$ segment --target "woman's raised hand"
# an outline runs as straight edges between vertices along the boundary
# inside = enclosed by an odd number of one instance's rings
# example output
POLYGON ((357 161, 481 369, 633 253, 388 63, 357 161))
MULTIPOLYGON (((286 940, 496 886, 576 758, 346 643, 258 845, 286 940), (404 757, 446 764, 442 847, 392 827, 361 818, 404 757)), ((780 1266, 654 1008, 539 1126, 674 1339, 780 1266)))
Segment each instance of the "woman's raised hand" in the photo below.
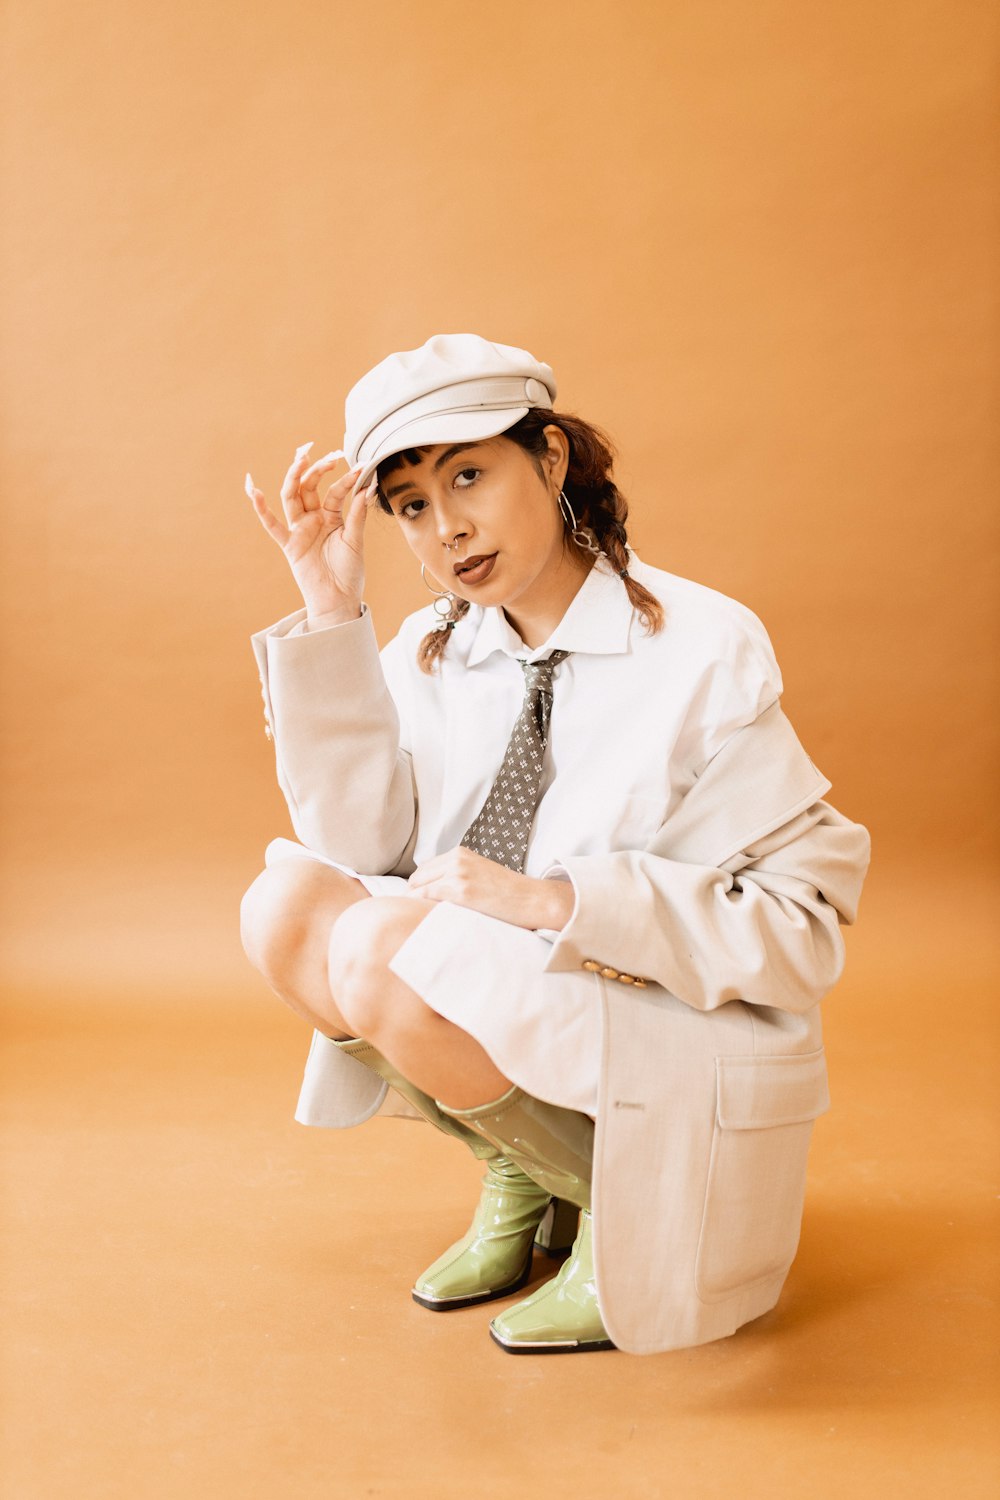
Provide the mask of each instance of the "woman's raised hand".
POLYGON ((359 617, 364 585, 363 534, 369 499, 375 494, 375 481, 363 495, 354 491, 361 466, 357 466, 332 483, 321 500, 319 493, 320 480, 345 457, 339 449, 308 465, 309 443, 298 448, 280 491, 285 524, 272 513, 264 497, 247 473, 245 487, 261 524, 284 553, 303 598, 310 621, 323 616, 340 616, 344 621, 359 617))

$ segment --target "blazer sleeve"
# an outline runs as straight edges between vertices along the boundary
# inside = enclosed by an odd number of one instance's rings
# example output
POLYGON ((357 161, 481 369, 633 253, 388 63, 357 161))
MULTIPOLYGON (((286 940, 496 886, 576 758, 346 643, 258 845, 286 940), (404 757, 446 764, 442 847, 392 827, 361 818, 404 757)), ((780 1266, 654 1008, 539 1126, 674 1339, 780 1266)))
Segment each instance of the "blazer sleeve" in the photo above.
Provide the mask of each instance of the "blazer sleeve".
POLYGON ((305 611, 299 611, 251 638, 261 678, 266 720, 275 745, 277 774, 298 839, 307 847, 363 873, 392 872, 403 859, 416 830, 417 804, 411 757, 401 731, 400 714, 386 681, 369 611, 365 605, 358 620, 307 633, 303 628, 305 611))
POLYGON ((709 1011, 736 999, 798 1013, 811 1009, 839 978, 845 957, 840 925, 853 923, 870 857, 869 833, 822 799, 830 784, 810 760, 777 702, 728 738, 645 849, 561 858, 545 874, 572 881, 576 901, 569 921, 555 939, 546 969, 602 969, 609 979, 655 981, 691 1007, 709 1011))
POLYGON ((840 977, 845 957, 840 924, 853 922, 871 850, 868 832, 821 800, 741 851, 728 868, 670 859, 645 851, 565 858, 550 874, 566 873, 575 888, 575 905, 569 923, 559 934, 546 966, 550 970, 605 968, 610 979, 657 982, 694 1009, 712 1010, 734 999, 801 1014, 816 1005, 840 977))

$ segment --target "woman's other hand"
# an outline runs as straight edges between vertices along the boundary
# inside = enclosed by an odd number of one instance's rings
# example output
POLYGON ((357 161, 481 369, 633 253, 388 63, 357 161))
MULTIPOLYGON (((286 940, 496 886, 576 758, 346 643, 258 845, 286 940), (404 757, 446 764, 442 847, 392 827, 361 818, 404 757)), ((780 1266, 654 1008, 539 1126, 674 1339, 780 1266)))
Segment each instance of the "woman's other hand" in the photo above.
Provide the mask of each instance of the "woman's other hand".
POLYGON ((375 482, 364 495, 353 493, 359 471, 357 466, 332 483, 321 500, 319 493, 320 480, 345 456, 338 449, 308 466, 309 443, 298 448, 280 491, 285 524, 272 513, 264 497, 247 473, 245 487, 261 524, 284 553, 303 598, 310 624, 335 624, 359 617, 364 585, 363 534, 369 499, 374 493, 375 482))
POLYGON ((426 899, 452 902, 529 930, 542 929, 561 930, 569 920, 575 903, 575 890, 568 881, 527 877, 461 846, 424 861, 409 878, 409 887, 414 894, 426 899))

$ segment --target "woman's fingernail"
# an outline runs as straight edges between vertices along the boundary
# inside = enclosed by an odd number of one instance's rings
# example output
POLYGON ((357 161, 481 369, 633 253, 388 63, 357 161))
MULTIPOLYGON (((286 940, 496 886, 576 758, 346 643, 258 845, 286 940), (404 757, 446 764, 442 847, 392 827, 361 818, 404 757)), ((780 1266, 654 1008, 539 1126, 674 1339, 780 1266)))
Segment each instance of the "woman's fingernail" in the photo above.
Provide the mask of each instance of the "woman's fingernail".
POLYGON ((309 450, 313 446, 314 440, 312 440, 300 446, 296 449, 296 460, 300 460, 309 450))
POLYGON ((371 483, 365 492, 365 496, 368 500, 374 498, 378 491, 378 481, 376 477, 371 483))
POLYGON ((337 449, 326 454, 316 462, 322 463, 344 457, 343 450, 337 449))
POLYGON ((245 490, 249 498, 253 499, 255 488, 251 476, 248 471, 245 478, 245 490))

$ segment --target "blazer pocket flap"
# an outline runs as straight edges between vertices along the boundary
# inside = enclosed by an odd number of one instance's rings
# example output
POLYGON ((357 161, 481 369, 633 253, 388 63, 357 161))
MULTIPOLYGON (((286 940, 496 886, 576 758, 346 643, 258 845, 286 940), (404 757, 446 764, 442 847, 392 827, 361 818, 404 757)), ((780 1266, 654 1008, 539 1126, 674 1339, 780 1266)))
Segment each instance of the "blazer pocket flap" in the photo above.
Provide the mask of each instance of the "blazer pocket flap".
POLYGON ((825 1052, 821 1049, 808 1054, 768 1057, 720 1057, 716 1059, 718 1123, 724 1129, 761 1129, 811 1121, 830 1108, 825 1052))

